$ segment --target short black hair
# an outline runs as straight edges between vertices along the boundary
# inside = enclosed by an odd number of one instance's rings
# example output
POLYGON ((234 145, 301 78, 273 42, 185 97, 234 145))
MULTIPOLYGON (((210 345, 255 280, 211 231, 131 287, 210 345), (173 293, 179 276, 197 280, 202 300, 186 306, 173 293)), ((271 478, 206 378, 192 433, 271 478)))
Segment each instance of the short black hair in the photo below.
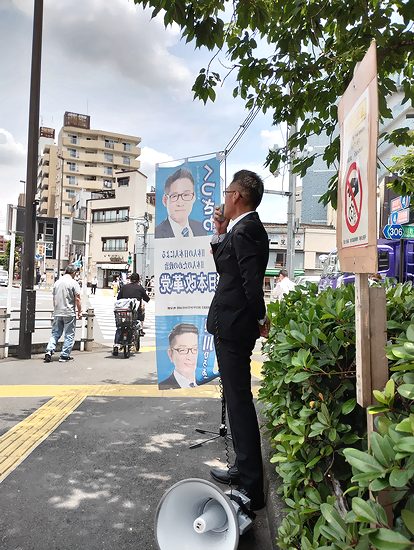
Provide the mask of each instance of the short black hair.
POLYGON ((168 193, 173 182, 174 182, 179 179, 189 179, 192 183, 194 189, 194 179, 192 173, 187 169, 183 168, 179 168, 178 170, 169 176, 165 182, 164 189, 164 193, 168 195, 168 193))
POLYGON ((255 209, 258 207, 262 199, 264 191, 264 186, 262 178, 254 172, 247 170, 240 170, 234 174, 232 183, 237 184, 240 188, 241 193, 249 205, 255 209))
POLYGON ((175 338, 185 333, 193 333, 197 335, 198 338, 199 332, 198 328, 194 325, 189 323, 182 323, 177 325, 172 329, 172 330, 169 335, 169 346, 171 347, 175 338))
POLYGON ((65 274, 72 274, 78 271, 78 267, 77 269, 75 266, 71 264, 67 266, 65 270, 65 274))
POLYGON ((281 275, 284 277, 288 277, 288 271, 285 269, 281 269, 279 273, 279 277, 281 275))
POLYGON ((140 281, 140 277, 138 273, 132 273, 130 276, 130 281, 133 282, 138 282, 140 281))

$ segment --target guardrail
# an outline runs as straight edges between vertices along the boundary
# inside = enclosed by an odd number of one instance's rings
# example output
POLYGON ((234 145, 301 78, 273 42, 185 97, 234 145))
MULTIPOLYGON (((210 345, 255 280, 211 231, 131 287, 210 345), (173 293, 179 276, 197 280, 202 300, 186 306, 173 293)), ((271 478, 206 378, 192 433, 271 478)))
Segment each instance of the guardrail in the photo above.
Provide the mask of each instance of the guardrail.
MULTIPOLYGON (((20 309, 13 309, 8 313, 6 308, 0 308, 0 360, 8 356, 9 349, 13 345, 5 341, 8 339, 9 331, 16 331, 20 330, 20 326, 9 326, 13 322, 20 321, 20 313, 20 309), (17 313, 19 315, 13 318, 12 315, 17 313)), ((76 324, 76 328, 81 330, 81 338, 77 340, 81 351, 92 351, 93 344, 94 312, 94 308, 88 308, 86 312, 82 314, 82 319, 76 324)), ((42 310, 36 310, 35 314, 49 314, 49 317, 35 317, 35 331, 42 330, 46 330, 51 331, 53 316, 53 310, 47 309, 42 310)), ((36 344, 36 346, 46 346, 46 343, 36 344)))

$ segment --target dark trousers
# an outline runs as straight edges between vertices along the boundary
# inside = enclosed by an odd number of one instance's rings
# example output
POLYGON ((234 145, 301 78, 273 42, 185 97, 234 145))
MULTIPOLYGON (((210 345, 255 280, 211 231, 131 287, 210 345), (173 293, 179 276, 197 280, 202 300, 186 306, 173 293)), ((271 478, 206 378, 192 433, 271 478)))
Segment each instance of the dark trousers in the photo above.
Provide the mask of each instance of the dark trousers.
POLYGON ((251 497, 259 499, 263 498, 263 470, 259 428, 251 390, 250 358, 256 341, 243 343, 215 338, 215 346, 227 409, 234 449, 236 454, 236 464, 240 473, 240 485, 248 491, 251 497))

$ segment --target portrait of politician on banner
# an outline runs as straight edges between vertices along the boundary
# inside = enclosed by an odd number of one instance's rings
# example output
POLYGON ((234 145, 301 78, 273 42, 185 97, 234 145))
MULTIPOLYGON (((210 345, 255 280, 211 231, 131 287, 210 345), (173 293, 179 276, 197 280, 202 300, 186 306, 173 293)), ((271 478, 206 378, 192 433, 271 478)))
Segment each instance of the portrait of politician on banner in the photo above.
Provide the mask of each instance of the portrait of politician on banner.
POLYGON ((164 318, 163 329, 157 332, 157 360, 159 389, 193 388, 206 383, 217 377, 218 373, 212 336, 206 330, 206 321, 204 316, 169 316, 164 318))
POLYGON ((171 168, 167 167, 157 168, 156 189, 155 238, 185 238, 211 235, 213 231, 212 217, 214 209, 214 199, 215 189, 210 180, 215 180, 217 176, 213 171, 219 171, 219 163, 216 161, 208 165, 213 172, 207 171, 207 179, 206 177, 205 162, 188 162, 178 167, 171 168))

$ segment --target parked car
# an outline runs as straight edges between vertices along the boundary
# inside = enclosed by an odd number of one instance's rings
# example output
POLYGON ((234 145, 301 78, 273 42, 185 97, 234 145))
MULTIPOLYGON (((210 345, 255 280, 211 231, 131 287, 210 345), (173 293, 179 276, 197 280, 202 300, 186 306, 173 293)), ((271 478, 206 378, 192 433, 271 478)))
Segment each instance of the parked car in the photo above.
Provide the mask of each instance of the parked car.
POLYGON ((8 271, 1 269, 0 270, 0 286, 7 286, 8 284, 8 271))
POLYGON ((302 275, 304 276, 299 276, 295 278, 295 284, 298 285, 305 286, 310 283, 314 283, 319 284, 320 279, 320 275, 302 275))
MULTIPOLYGON (((389 278, 393 278, 400 282, 410 281, 414 283, 414 239, 400 240, 393 240, 379 239, 377 243, 378 261, 378 275, 382 279, 389 278)), ((330 287, 334 289, 345 284, 353 284, 355 281, 355 273, 345 273, 341 271, 339 260, 336 250, 320 258, 320 260, 323 264, 323 272, 319 284, 320 290, 330 287)))

